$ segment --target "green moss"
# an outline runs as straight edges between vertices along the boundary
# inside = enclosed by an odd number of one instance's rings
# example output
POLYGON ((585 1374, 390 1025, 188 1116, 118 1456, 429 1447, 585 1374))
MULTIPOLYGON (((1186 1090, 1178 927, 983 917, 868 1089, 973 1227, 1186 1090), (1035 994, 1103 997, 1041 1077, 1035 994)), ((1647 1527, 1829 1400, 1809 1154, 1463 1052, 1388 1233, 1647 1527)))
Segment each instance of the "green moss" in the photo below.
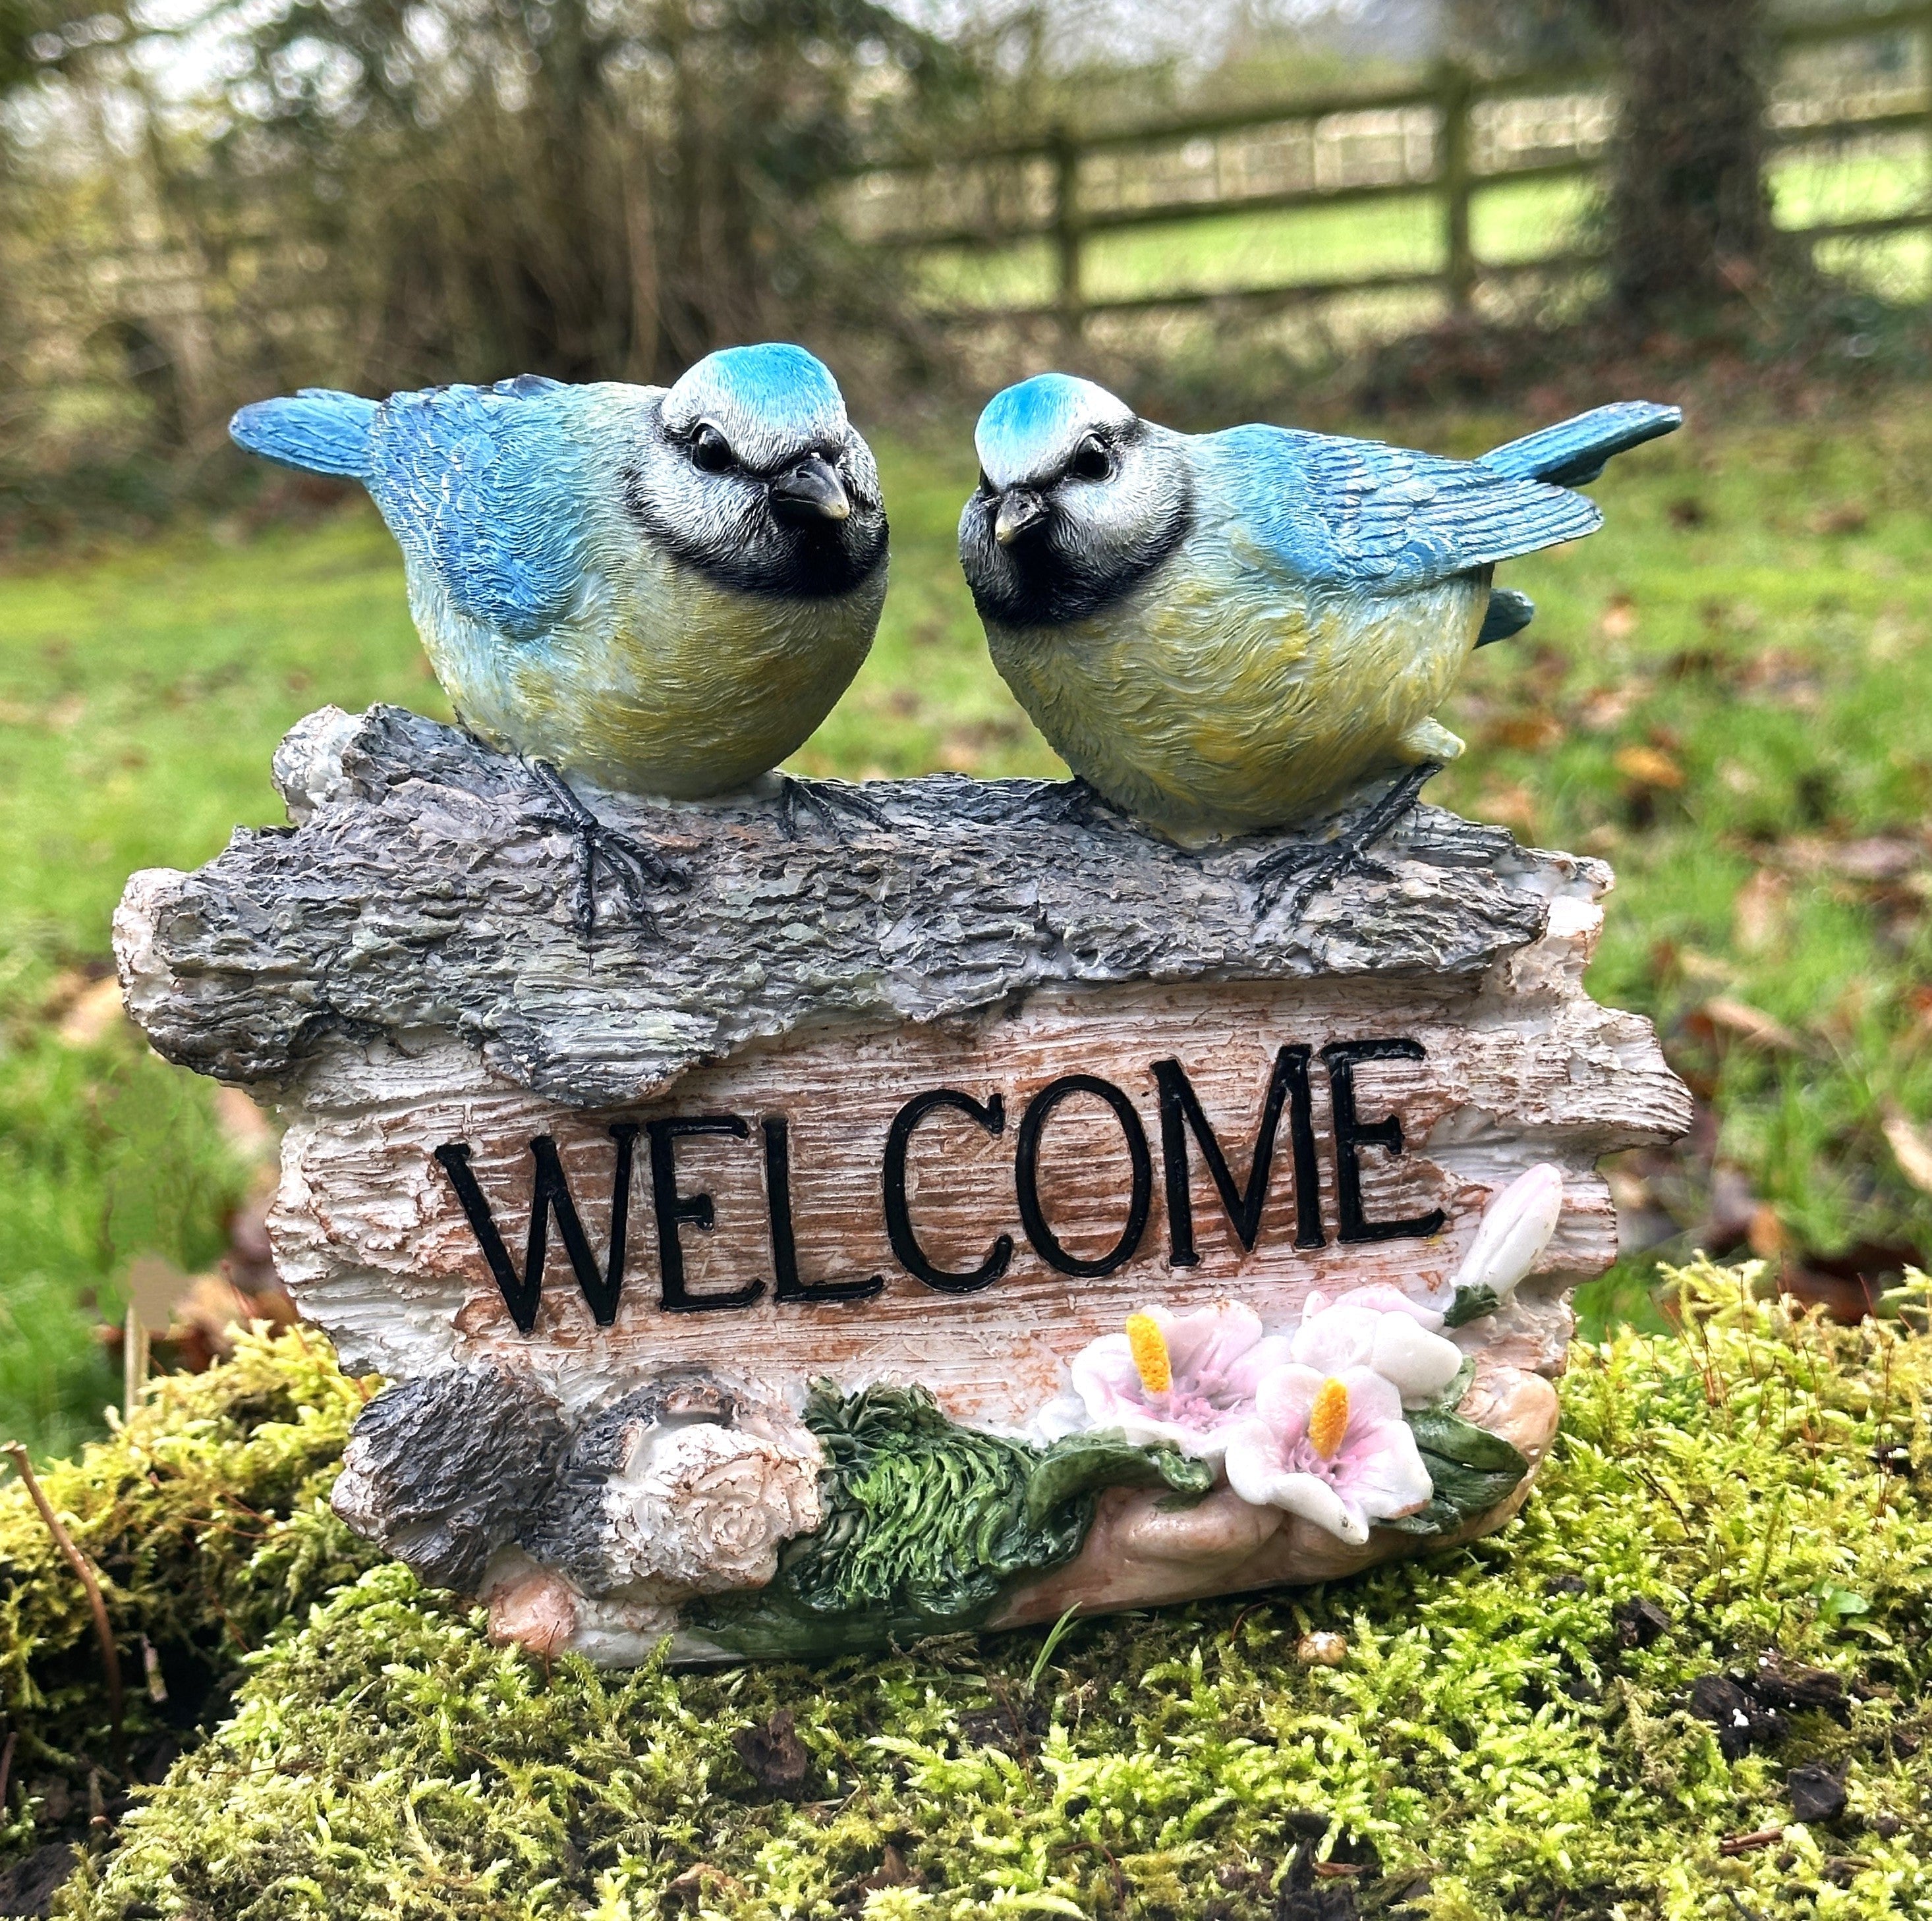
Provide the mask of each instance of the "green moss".
POLYGON ((43 1467, 38 1478, 56 1510, 99 1572, 127 1684, 124 1751, 116 1752, 101 1666, 85 1594, 17 1481, 0 1490, 0 1681, 14 1749, 8 1807, 0 1813, 0 1842, 22 1837, 31 1784, 63 1778, 79 1789, 98 1771, 109 1788, 129 1778, 223 1701, 244 1658, 285 1620, 376 1558, 327 1508, 327 1494, 363 1391, 338 1371, 326 1341, 295 1333, 244 1338, 233 1359, 203 1375, 164 1377, 130 1421, 74 1461, 43 1467))
POLYGON ((1564 1387, 1564 1434, 1522 1518, 1486 1542, 1322 1590, 1073 1626, 1064 1636, 927 1641, 880 1659, 690 1674, 601 1675, 574 1660, 543 1666, 485 1642, 479 1617, 388 1565, 368 1572, 254 1656, 232 1719, 183 1760, 63 1899, 75 1921, 180 1915, 249 1921, 328 1917, 975 1917, 1004 1912, 1259 1920, 1300 1833, 1350 1864, 1365 1912, 1402 1902, 1429 1917, 1880 1916, 1932 1911, 1932 1716, 1920 1704, 1932 1657, 1931 1342, 1894 1322, 1840 1330, 1753 1299, 1748 1273, 1698 1268, 1684 1276, 1690 1335, 1580 1349, 1564 1387), (1843 1675, 1852 1688, 1842 1718, 1800 1712, 1781 1743, 1729 1763, 1687 1704, 1693 1681, 1772 1649, 1843 1675), (1731 1857, 1720 1840, 1786 1823, 1785 1770, 1820 1758, 1845 1769, 1850 1815, 1731 1857), (783 1710, 794 1716, 811 1768, 794 1799, 760 1788, 739 1743, 783 1710), (1648 1647, 1620 1648, 1612 1615, 1632 1596, 1650 1597, 1672 1624, 1648 1647), (1296 1641, 1315 1626, 1347 1638, 1340 1668, 1300 1665, 1296 1641))

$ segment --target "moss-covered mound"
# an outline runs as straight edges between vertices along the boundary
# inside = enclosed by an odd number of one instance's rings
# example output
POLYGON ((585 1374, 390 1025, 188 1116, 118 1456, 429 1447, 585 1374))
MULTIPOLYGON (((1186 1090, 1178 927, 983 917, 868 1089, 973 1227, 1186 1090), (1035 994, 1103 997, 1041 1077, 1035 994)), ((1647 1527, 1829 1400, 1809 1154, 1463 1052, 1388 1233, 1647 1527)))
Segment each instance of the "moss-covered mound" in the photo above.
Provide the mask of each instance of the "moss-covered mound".
MULTIPOLYGON (((1406 1905, 1418 1915, 1724 1917, 1932 1913, 1932 1343, 1892 1321, 1852 1330, 1790 1316, 1750 1298, 1744 1276, 1700 1269, 1688 1277, 1688 1336, 1580 1350, 1564 1388, 1565 1434, 1525 1515, 1503 1534, 1430 1562, 1394 1566, 1344 1587, 976 1642, 922 1643, 890 1659, 808 1668, 603 1676, 572 1662, 547 1671, 485 1644, 477 1617, 386 1565, 313 1607, 290 1632, 249 1657, 233 1712, 172 1769, 58 1899, 72 1917, 733 1917, 1028 1914, 1334 1919, 1406 1905), (1327 1629, 1346 1641, 1340 1665, 1319 1665, 1306 1635, 1327 1629)), ((343 1551, 326 1522, 302 1518, 326 1473, 311 1456, 247 1552, 185 1543, 129 1577, 178 1580, 204 1620, 219 1596, 254 1632, 343 1551)), ((279 1434, 223 1446, 292 1449, 291 1430, 319 1439, 355 1394, 290 1343, 249 1351, 279 1434)), ((149 1500, 165 1529, 178 1514, 161 1496, 130 1496, 136 1443, 96 1449, 57 1497, 77 1513, 90 1481, 119 1476, 120 1500, 149 1500)), ((16 1563, 7 1633, 58 1611, 42 1593, 63 1587, 46 1556, 16 1563)), ((152 1420, 222 1404, 222 1377, 167 1391, 152 1420)), ((77 1611, 59 1614, 74 1688, 86 1664, 77 1611)), ((8 1789, 16 1844, 26 1839, 20 1776, 8 1789)), ((42 1658, 10 1642, 10 1677, 42 1658)), ((32 1544, 9 1509, 8 1552, 32 1544)))
POLYGON ((350 1425, 375 1385, 346 1379, 317 1337, 290 1332, 275 1340, 246 1337, 233 1359, 204 1374, 164 1377, 134 1417, 74 1462, 40 1469, 43 1490, 100 1575, 124 1680, 124 1736, 117 1745, 88 1599, 20 1483, 0 1488, 0 1674, 11 1757, 0 1848, 20 1843, 34 1790, 43 1803, 113 1798, 119 1787, 158 1768, 182 1739, 221 1708, 246 1657, 286 1622, 379 1558, 332 1514, 327 1498, 350 1425))

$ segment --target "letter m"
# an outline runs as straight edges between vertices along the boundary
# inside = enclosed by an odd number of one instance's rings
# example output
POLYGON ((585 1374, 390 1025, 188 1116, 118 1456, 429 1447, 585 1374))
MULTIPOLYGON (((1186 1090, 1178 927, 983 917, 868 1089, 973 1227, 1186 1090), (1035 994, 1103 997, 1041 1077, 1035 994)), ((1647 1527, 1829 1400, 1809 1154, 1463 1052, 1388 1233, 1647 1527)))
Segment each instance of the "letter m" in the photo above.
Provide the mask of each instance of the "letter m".
POLYGON ((1264 1099, 1245 1189, 1238 1184, 1222 1148, 1179 1060, 1169 1059, 1153 1064, 1158 1091, 1172 1263, 1177 1268, 1198 1265, 1201 1259, 1195 1242, 1187 1137, 1191 1131, 1242 1248, 1252 1252, 1258 1237, 1284 1104, 1289 1107, 1297 1203, 1298 1247, 1322 1245, 1310 1106, 1308 1068, 1311 1050, 1306 1046, 1282 1046, 1278 1051, 1264 1099))
POLYGON ((554 1137, 540 1135, 530 1143, 534 1171, 524 1269, 519 1275, 470 1162, 470 1147, 463 1142, 440 1146, 433 1152, 448 1179, 518 1329, 526 1335, 535 1329, 547 1257, 549 1224, 554 1216, 577 1282, 598 1325, 610 1326, 614 1320, 622 1284, 628 1203, 636 1125, 623 1122, 610 1128, 616 1146, 610 1215, 610 1239, 607 1270, 600 1274, 568 1187, 554 1137))

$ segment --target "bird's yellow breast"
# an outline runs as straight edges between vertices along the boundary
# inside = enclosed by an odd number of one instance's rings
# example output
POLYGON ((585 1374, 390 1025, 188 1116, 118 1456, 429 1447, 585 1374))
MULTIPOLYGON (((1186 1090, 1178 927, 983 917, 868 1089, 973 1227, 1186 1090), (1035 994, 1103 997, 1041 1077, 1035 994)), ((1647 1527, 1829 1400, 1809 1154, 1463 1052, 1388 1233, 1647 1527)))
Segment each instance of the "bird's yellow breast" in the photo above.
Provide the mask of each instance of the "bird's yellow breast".
POLYGON ((838 699, 868 652, 886 587, 884 565, 850 595, 817 601, 721 589, 694 570, 660 556, 643 555, 617 574, 591 575, 571 615, 538 640, 517 644, 481 629, 443 603, 416 610, 432 664, 464 722, 494 745, 550 763, 610 789, 696 799, 742 787, 802 745, 838 699))
POLYGON ((1397 596, 1319 591, 1280 578, 1246 578, 1238 592, 1171 574, 1088 619, 1058 627, 988 632, 995 663, 1037 724, 1077 774, 1147 823, 1184 841, 1256 830, 1310 817, 1370 775, 1454 751, 1459 744, 1428 721, 1472 648, 1487 598, 1487 571, 1397 596))

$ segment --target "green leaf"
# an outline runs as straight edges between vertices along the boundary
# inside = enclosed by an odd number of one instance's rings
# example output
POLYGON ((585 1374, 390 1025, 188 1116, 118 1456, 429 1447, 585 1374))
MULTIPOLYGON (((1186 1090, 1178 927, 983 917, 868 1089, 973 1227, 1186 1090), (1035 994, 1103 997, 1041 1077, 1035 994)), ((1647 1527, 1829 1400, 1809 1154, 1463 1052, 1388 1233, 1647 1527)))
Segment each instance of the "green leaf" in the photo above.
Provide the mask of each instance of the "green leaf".
POLYGON ((1166 1487, 1181 1495, 1202 1497, 1213 1487, 1214 1472, 1208 1465, 1169 1446, 1150 1448, 1132 1443, 1117 1431, 1071 1434, 1052 1444, 1034 1465, 1027 1480, 1026 1505, 1028 1519, 1036 1527, 1067 1503, 1091 1491, 1109 1486, 1166 1487))
MULTIPOLYGON (((1527 1458, 1510 1443, 1454 1413, 1452 1403, 1411 1410, 1406 1414, 1432 1483, 1432 1497, 1425 1507, 1411 1515, 1380 1524, 1410 1534, 1427 1535, 1450 1532, 1496 1506, 1513 1492, 1530 1470, 1527 1458)), ((1462 1373, 1449 1389, 1459 1401, 1467 1385, 1462 1373)))
POLYGON ((1470 1321, 1495 1314, 1502 1303, 1494 1290, 1486 1285, 1458 1287, 1453 1302, 1444 1316, 1444 1326, 1450 1328, 1459 1327, 1470 1321))
POLYGON ((1475 1370, 1474 1356, 1466 1356, 1454 1378, 1428 1404, 1432 1407, 1453 1414, 1460 1406, 1473 1380, 1475 1370))
POLYGON ((1427 1407, 1408 1412, 1406 1417, 1419 1446, 1424 1452, 1463 1467, 1494 1473, 1510 1473, 1515 1481, 1528 1471, 1528 1461, 1510 1443, 1444 1408, 1427 1407))

